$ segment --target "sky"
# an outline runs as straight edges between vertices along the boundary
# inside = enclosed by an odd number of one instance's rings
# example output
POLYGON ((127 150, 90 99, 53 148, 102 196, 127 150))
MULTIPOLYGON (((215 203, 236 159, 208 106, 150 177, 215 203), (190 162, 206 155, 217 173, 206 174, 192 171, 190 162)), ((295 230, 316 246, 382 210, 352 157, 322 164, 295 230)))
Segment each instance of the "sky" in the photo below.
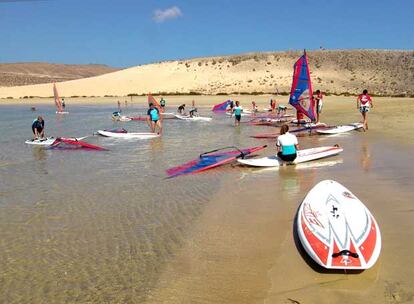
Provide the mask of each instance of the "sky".
POLYGON ((189 0, 185 1, 91 0, 0 0, 0 62, 40 62, 83 64, 95 63, 119 67, 125 67, 161 61, 261 51, 308 50, 323 48, 328 49, 391 49, 414 50, 414 0, 256 0, 189 0))

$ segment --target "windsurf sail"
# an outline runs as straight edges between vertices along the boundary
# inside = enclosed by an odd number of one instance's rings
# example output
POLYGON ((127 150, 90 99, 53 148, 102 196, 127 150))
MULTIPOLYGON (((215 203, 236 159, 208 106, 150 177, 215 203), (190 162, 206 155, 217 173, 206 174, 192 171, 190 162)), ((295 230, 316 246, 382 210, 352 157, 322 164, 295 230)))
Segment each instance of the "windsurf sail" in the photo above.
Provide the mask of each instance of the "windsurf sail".
POLYGON ((315 108, 315 101, 313 95, 310 73, 306 51, 299 59, 298 59, 294 65, 293 80, 290 95, 289 103, 298 111, 309 117, 312 121, 316 121, 315 108))
POLYGON ((148 105, 152 103, 160 112, 164 112, 164 110, 159 103, 151 94, 152 93, 148 93, 148 105))
POLYGON ((63 112, 63 109, 61 101, 57 90, 56 83, 53 83, 53 87, 54 99, 57 110, 57 112, 63 112))
POLYGON ((227 108, 232 102, 232 100, 228 100, 224 102, 219 104, 215 105, 212 110, 214 112, 225 112, 227 108))
POLYGON ((62 149, 73 148, 84 148, 96 150, 105 151, 108 149, 102 147, 90 144, 80 140, 68 138, 56 138, 56 139, 50 147, 49 145, 49 149, 64 148, 62 149))
POLYGON ((248 155, 254 152, 259 151, 267 147, 267 145, 262 145, 264 146, 260 146, 243 149, 238 149, 234 147, 228 147, 217 149, 201 154, 198 158, 184 164, 171 168, 166 171, 169 178, 170 178, 182 175, 198 173, 206 170, 214 168, 233 161, 238 158, 242 157, 243 158, 248 155), (222 152, 220 151, 232 148, 233 150, 222 152))

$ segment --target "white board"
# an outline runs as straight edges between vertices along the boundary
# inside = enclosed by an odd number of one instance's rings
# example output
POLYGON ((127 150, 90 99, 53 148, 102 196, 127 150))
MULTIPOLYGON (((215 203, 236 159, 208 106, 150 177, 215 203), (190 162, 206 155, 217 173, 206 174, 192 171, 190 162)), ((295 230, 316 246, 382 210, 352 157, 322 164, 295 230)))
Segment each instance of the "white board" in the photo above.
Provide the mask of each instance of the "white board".
POLYGON ((211 117, 193 116, 192 117, 188 115, 182 115, 176 114, 175 117, 182 120, 195 121, 211 121, 212 119, 211 117))
MULTIPOLYGON (((33 140, 35 139, 30 139, 25 141, 25 143, 30 145, 45 146, 49 146, 53 144, 57 138, 53 137, 46 137, 48 138, 33 140)), ((72 137, 64 138, 66 137, 61 137, 59 138, 65 139, 76 140, 80 141, 90 136, 85 136, 83 137, 77 137, 79 138, 72 137)))
POLYGON ((100 135, 107 137, 119 138, 130 139, 149 139, 159 137, 160 135, 156 133, 119 133, 101 130, 99 130, 96 132, 100 135))
POLYGON ((53 144, 55 142, 56 138, 52 137, 46 137, 48 138, 33 140, 35 139, 30 139, 25 141, 26 144, 30 145, 45 146, 49 146, 53 144))
POLYGON ((350 191, 340 184, 331 180, 326 180, 320 182, 309 191, 299 208, 296 221, 298 237, 307 253, 317 264, 329 269, 367 269, 373 266, 379 257, 381 246, 381 234, 377 223, 373 216, 363 203, 350 191))
MULTIPOLYGON (((241 116, 252 116, 252 114, 251 113, 247 113, 243 112, 242 111, 241 116)), ((231 116, 235 117, 234 116, 234 113, 228 112, 226 112, 226 115, 231 116)))
POLYGON ((261 158, 237 159, 238 162, 244 165, 256 167, 278 167, 284 164, 297 164, 310 161, 324 158, 336 155, 342 152, 344 150, 337 146, 323 146, 325 147, 320 147, 301 150, 297 150, 297 158, 292 162, 285 162, 275 155, 273 156, 261 158))
POLYGON ((317 130, 315 131, 321 134, 338 134, 347 132, 358 129, 363 127, 363 124, 361 123, 350 123, 352 124, 345 125, 335 126, 337 127, 323 129, 317 130))

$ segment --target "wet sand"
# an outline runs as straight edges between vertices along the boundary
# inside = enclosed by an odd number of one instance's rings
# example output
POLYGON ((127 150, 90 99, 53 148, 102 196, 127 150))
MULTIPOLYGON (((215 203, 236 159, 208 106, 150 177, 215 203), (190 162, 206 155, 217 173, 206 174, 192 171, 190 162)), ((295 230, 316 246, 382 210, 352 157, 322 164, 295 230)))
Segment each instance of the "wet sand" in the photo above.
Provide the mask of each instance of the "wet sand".
MULTIPOLYGON (((45 151, 24 146, 23 141, 29 136, 27 123, 33 115, 25 106, 1 105, 1 127, 9 132, 1 138, 0 229, 0 302, 9 303, 103 303, 343 303, 406 303, 414 301, 413 244, 411 240, 414 230, 412 197, 414 172, 413 133, 409 128, 412 117, 412 100, 397 100, 408 104, 405 113, 395 112, 394 100, 379 99, 370 115, 370 131, 331 137, 311 136, 299 138, 302 148, 339 143, 345 150, 340 156, 320 162, 277 170, 255 170, 233 166, 228 166, 200 174, 165 180, 164 170, 195 157, 201 152, 223 145, 248 146, 267 143, 273 147, 274 141, 260 141, 247 137, 252 134, 271 131, 268 127, 232 127, 232 120, 221 116, 214 117, 215 124, 191 124, 178 121, 165 122, 166 132, 163 138, 152 141, 122 142, 94 137, 89 142, 109 147, 112 151, 101 153, 76 151, 45 151), (358 274, 328 273, 315 269, 294 242, 294 218, 300 202, 313 185, 324 179, 334 179, 345 185, 365 203, 378 221, 382 233, 383 245, 379 260, 373 268, 358 274)), ((55 118, 52 107, 39 104, 39 110, 45 115, 49 132, 78 136, 89 134, 98 128, 121 126, 129 129, 146 130, 146 125, 110 122, 111 105, 80 104, 71 108, 69 117, 55 118)), ((360 119, 353 99, 337 99, 326 100, 323 120, 330 124, 355 122, 360 119)), ((145 109, 131 106, 124 111, 134 113, 145 109)), ((242 96, 245 103, 255 96, 242 96)), ((267 155, 273 152, 269 147, 262 154, 267 155)), ((203 115, 211 115, 207 108, 202 110, 203 115)))

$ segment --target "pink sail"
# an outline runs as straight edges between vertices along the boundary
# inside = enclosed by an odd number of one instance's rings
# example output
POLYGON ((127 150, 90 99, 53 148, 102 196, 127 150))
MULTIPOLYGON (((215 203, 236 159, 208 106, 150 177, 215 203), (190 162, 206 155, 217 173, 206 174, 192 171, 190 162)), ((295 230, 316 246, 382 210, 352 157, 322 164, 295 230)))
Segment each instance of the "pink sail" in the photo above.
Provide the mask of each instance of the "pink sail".
POLYGON ((53 89, 54 95, 54 99, 57 110, 57 112, 63 112, 62 104, 58 93, 57 88, 55 83, 53 83, 53 89))

